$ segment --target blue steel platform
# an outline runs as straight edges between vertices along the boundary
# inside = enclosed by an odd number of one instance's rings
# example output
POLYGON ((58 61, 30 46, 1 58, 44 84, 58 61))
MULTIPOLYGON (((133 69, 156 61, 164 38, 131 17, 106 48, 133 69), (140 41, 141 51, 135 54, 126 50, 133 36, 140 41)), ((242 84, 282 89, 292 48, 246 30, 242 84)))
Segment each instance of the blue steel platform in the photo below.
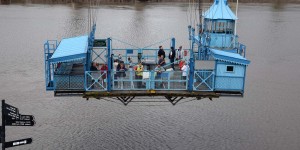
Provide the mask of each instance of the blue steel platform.
POLYGON ((146 96, 163 96, 171 102, 178 101, 185 97, 194 97, 198 99, 207 98, 211 99, 223 96, 239 96, 243 97, 244 93, 246 77, 246 69, 250 62, 246 57, 246 46, 238 42, 238 36, 236 33, 236 25, 237 17, 230 9, 227 0, 215 0, 212 6, 200 16, 200 23, 194 27, 188 26, 190 48, 180 51, 176 49, 176 55, 181 54, 180 58, 169 62, 167 58, 171 51, 177 45, 174 37, 150 44, 144 47, 139 47, 124 41, 115 38, 99 39, 95 39, 96 24, 92 25, 89 35, 69 38, 64 39, 60 42, 53 40, 46 41, 44 45, 46 90, 53 91, 55 96, 81 96, 87 99, 93 98, 116 97, 125 104, 135 97, 146 96), (158 62, 158 46, 163 43, 170 41, 170 49, 164 49, 166 57, 166 65, 163 66, 165 71, 158 73, 154 70, 158 62), (172 65, 180 63, 181 61, 185 61, 188 69, 183 72, 178 66, 173 70, 168 70, 172 65), (120 65, 124 64, 127 68, 119 72, 113 64, 116 59, 120 65), (141 72, 134 69, 140 61, 144 65, 144 69, 141 72), (92 65, 97 69, 92 69, 92 65), (186 76, 182 77, 185 72, 186 76), (99 64, 101 64, 101 70, 99 64))

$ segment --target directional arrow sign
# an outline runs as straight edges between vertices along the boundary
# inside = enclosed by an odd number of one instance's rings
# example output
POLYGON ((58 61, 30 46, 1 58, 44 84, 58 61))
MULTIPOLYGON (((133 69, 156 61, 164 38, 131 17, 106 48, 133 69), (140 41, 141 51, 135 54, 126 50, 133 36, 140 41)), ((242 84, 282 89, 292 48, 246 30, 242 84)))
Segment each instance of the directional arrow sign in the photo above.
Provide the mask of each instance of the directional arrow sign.
POLYGON ((32 143, 32 139, 30 138, 26 138, 28 139, 14 140, 16 141, 5 142, 5 148, 13 147, 27 144, 31 144, 32 143))
POLYGON ((6 120, 5 125, 10 126, 34 126, 35 122, 32 120, 6 120))
POLYGON ((4 115, 8 117, 8 119, 19 119, 19 112, 18 108, 15 107, 5 103, 3 107, 4 111, 4 115))
POLYGON ((6 112, 12 112, 16 114, 20 113, 19 112, 18 108, 15 107, 5 103, 4 108, 6 112))

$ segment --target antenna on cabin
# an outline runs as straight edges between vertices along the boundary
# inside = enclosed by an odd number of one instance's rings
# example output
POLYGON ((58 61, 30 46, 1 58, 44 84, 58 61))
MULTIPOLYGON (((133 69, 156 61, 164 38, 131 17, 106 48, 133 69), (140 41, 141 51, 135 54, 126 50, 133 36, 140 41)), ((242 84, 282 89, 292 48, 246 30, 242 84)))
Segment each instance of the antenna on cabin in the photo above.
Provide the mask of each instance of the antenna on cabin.
POLYGON ((91 20, 90 22, 91 18, 91 7, 90 9, 91 5, 91 0, 89 0, 88 11, 88 33, 90 33, 91 29, 90 30, 91 22, 91 20))
POLYGON ((199 10, 199 33, 202 33, 202 5, 201 0, 198 0, 199 10))
MULTIPOLYGON (((236 9, 236 17, 238 17, 238 0, 237 0, 236 9)), ((237 32, 236 33, 237 25, 237 19, 236 19, 234 33, 235 36, 237 32)))

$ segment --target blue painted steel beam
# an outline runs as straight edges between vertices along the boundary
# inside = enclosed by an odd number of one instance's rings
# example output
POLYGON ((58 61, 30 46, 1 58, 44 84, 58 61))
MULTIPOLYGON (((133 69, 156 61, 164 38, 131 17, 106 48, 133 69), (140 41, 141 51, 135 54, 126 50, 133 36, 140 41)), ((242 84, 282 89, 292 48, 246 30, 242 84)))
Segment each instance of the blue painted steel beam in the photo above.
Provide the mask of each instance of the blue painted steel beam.
POLYGON ((108 38, 107 41, 107 63, 108 67, 107 76, 107 91, 111 91, 111 84, 112 86, 111 82, 111 78, 112 64, 111 48, 111 38, 108 38))
POLYGON ((243 85, 242 89, 242 93, 244 93, 245 84, 246 78, 246 71, 247 67, 245 65, 244 72, 243 85))
POLYGON ((188 91, 191 92, 193 91, 194 75, 194 64, 195 66, 194 62, 195 63, 193 58, 191 56, 190 60, 189 65, 190 70, 189 75, 188 87, 188 91))
POLYGON ((215 85, 217 84, 215 84, 217 72, 217 66, 219 61, 215 60, 215 70, 214 68, 215 75, 213 80, 214 80, 213 84, 212 88, 213 86, 213 90, 215 90, 215 85))

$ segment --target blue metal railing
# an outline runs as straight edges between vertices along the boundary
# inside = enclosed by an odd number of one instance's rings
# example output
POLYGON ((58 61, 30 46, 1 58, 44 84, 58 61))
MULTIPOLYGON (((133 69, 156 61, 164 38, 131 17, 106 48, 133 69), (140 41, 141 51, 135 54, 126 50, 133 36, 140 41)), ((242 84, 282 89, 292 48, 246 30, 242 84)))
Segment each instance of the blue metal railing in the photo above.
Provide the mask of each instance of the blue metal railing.
POLYGON ((216 76, 215 90, 220 91, 239 91, 243 92, 244 91, 245 77, 243 76, 216 76))
POLYGON ((53 69, 54 69, 53 65, 50 64, 49 60, 56 49, 58 45, 58 44, 57 40, 49 40, 44 43, 44 53, 45 69, 45 78, 46 90, 53 90, 54 87, 53 82, 53 69))
POLYGON ((107 71, 86 71, 85 74, 85 83, 84 87, 86 91, 106 91, 107 89, 107 81, 106 79, 107 75, 107 71))
POLYGON ((210 34, 210 47, 211 47, 228 48, 230 49, 237 48, 238 48, 238 37, 237 35, 225 34, 210 34))
MULTIPOLYGON (((135 71, 128 71, 122 72, 123 76, 120 71, 114 71, 113 70, 111 80, 112 78, 111 87, 112 90, 160 90, 187 90, 188 84, 188 74, 186 79, 182 79, 182 71, 166 71, 159 74, 154 71, 143 71, 142 76, 138 76, 135 71)), ((54 84, 55 90, 65 90, 84 89, 87 91, 107 91, 107 71, 86 71, 85 75, 55 75, 54 84)), ((194 75, 193 90, 198 91, 214 91, 214 80, 215 76, 213 70, 201 70, 199 71, 195 71, 194 75)))
MULTIPOLYGON (((112 71, 111 84, 111 89, 114 90, 187 90, 188 78, 184 79, 182 77, 182 71, 165 71, 160 74, 153 71, 144 71, 138 75, 135 71, 131 70, 123 72, 117 71, 112 71)), ((106 71, 85 71, 86 76, 85 81, 86 82, 85 89, 87 91, 106 91, 107 89, 106 71)))
POLYGON ((58 91, 59 90, 84 90, 84 75, 54 75, 54 89, 58 91))
MULTIPOLYGON (((118 59, 118 55, 121 54, 121 57, 125 64, 129 64, 128 60, 129 56, 131 58, 133 62, 138 62, 138 53, 141 52, 142 54, 142 60, 146 60, 147 59, 152 60, 156 62, 158 62, 158 49, 148 48, 146 49, 112 49, 114 56, 113 58, 116 59, 118 59), (126 51, 128 50, 132 50, 132 52, 131 54, 127 54, 126 51)), ((170 49, 164 49, 167 58, 170 51, 170 49)))
POLYGON ((194 74, 194 85, 193 89, 196 91, 213 91, 214 89, 214 77, 215 75, 213 70, 198 70, 200 71, 195 71, 194 74))
POLYGON ((244 57, 246 57, 246 46, 243 44, 239 43, 239 46, 238 53, 244 57))

